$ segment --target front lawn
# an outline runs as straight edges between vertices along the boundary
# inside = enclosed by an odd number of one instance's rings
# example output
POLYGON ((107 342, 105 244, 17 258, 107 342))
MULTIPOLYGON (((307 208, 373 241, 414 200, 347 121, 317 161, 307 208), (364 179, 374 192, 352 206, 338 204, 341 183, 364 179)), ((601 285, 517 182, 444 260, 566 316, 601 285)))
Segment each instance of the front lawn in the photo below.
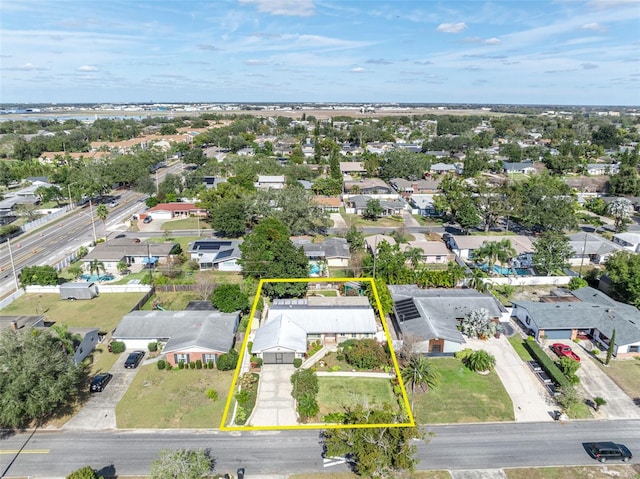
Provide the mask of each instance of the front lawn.
MULTIPOLYGON (((431 358, 441 376, 441 386, 425 393, 416 391, 414 399, 414 416, 419 424, 457 423, 470 422, 509 421, 514 421, 513 405, 497 374, 493 372, 485 376, 472 371, 463 365, 457 358, 431 358)), ((411 401, 411 392, 409 387, 408 394, 411 401)))
POLYGON ((638 474, 635 470, 634 466, 618 465, 608 465, 588 466, 577 466, 533 468, 503 469, 508 479, 562 479, 566 478, 579 479, 609 479, 613 477, 620 479, 638 479, 638 474))
POLYGON ((397 227, 403 225, 403 218, 394 216, 381 217, 376 220, 368 220, 354 214, 342 214, 348 226, 365 227, 397 227))
POLYGON ((198 220, 198 217, 190 217, 186 218, 167 221, 162 224, 161 229, 164 231, 189 230, 196 230, 199 228, 200 230, 209 229, 211 228, 208 222, 202 219, 198 220))
POLYGON ((91 328, 95 327, 108 332, 113 331, 123 316, 127 314, 144 295, 144 293, 118 293, 102 294, 90 300, 78 300, 74 301, 62 300, 58 293, 44 294, 37 294, 25 294, 2 310, 2 315, 44 315, 47 321, 55 322, 59 324, 64 324, 71 328, 91 328))
POLYGON ((611 360, 609 366, 604 366, 599 360, 595 361, 601 368, 628 396, 636 401, 640 399, 640 360, 627 359, 621 360, 611 360))
POLYGON ((332 412, 344 412, 347 407, 359 404, 367 404, 377 407, 382 408, 384 404, 389 404, 397 410, 397 400, 394 394, 390 380, 383 378, 341 377, 334 377, 318 376, 319 390, 317 397, 321 417, 332 412))
POLYGON ((141 367, 125 395, 116 408, 117 428, 218 428, 221 421, 227 394, 230 387, 233 371, 224 371, 204 369, 159 370, 155 364, 141 367), (215 402, 207 397, 206 393, 211 387, 218 392, 218 398, 215 402))

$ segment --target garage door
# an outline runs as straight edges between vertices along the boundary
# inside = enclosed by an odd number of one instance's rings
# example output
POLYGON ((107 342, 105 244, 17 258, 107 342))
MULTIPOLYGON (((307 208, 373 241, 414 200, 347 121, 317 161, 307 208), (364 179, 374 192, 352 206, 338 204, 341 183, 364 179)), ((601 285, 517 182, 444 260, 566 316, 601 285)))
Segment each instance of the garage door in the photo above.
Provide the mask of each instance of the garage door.
POLYGON ((572 331, 571 329, 566 329, 552 330, 546 329, 545 332, 547 339, 571 339, 572 331))
POLYGON ((266 364, 293 364, 295 355, 292 353, 285 352, 283 353, 274 352, 276 353, 264 353, 263 358, 263 362, 266 364))

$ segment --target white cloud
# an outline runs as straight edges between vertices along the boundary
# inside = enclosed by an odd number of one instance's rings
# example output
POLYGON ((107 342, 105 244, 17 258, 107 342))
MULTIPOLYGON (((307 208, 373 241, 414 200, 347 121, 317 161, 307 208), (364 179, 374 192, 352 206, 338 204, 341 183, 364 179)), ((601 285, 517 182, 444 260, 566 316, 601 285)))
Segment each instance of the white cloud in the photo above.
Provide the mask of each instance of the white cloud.
POLYGON ((300 17, 313 16, 315 13, 315 6, 312 0, 239 0, 239 3, 244 4, 253 4, 257 6, 259 12, 275 15, 292 16, 302 16, 300 17))
POLYGON ((91 65, 83 65, 79 67, 78 66, 77 71, 84 72, 94 72, 99 70, 98 67, 91 65))
POLYGON ((252 66, 259 65, 263 65, 267 64, 267 61, 263 60, 253 59, 249 59, 244 62, 247 65, 252 66))
POLYGON ((350 70, 351 73, 363 73, 367 70, 361 67, 355 67, 350 70))
POLYGON ((486 39, 484 39, 480 37, 468 37, 463 40, 466 43, 476 43, 490 45, 497 45, 502 43, 503 42, 499 39, 494 37, 486 39))
POLYGON ((606 28, 597 22, 590 22, 590 23, 583 24, 581 28, 587 30, 592 30, 602 32, 606 31, 606 28))
POLYGON ((29 71, 42 71, 46 70, 46 68, 38 66, 28 62, 29 63, 26 63, 21 66, 13 68, 7 68, 7 70, 29 71))
POLYGON ((458 23, 443 23, 438 26, 436 30, 441 32, 450 33, 459 33, 465 30, 467 26, 463 21, 458 23))
POLYGON ((491 38, 486 39, 482 42, 485 44, 494 45, 500 44, 501 42, 501 40, 495 37, 493 37, 491 38))

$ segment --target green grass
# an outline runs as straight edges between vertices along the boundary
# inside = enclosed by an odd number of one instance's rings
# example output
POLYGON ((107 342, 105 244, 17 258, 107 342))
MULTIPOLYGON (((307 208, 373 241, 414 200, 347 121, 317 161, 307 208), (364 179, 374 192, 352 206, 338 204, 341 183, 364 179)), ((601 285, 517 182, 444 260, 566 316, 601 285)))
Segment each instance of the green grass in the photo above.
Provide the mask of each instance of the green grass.
POLYGON ((519 334, 515 334, 515 335, 508 337, 508 340, 520 358, 524 361, 529 361, 533 360, 530 354, 524 345, 524 340, 519 334))
MULTIPOLYGON (((636 399, 640 398, 640 360, 628 359, 622 360, 612 360, 608 366, 604 366, 599 360, 595 363, 631 398, 636 399)), ((600 355, 604 358, 606 354, 600 355)))
MULTIPOLYGON (((414 401, 414 415, 418 423, 424 424, 502 421, 514 421, 513 405, 498 376, 493 372, 485 376, 472 371, 467 368, 456 358, 432 358, 432 360, 441 375, 441 386, 425 393, 416 391, 414 401)), ((412 393, 408 390, 410 400, 412 393)))
POLYGON ((206 229, 210 229, 209 223, 202 219, 198 222, 198 219, 195 217, 191 217, 187 218, 179 219, 175 220, 167 221, 161 227, 163 231, 190 230, 198 230, 198 223, 201 230, 206 229))
POLYGON ((353 214, 342 214, 348 226, 365 227, 397 227, 403 223, 403 219, 400 217, 383 217, 379 218, 375 221, 371 220, 367 220, 357 215, 353 214))
POLYGON ((608 465, 580 466, 552 467, 536 468, 503 469, 508 479, 563 479, 567 478, 578 479, 609 479, 612 477, 619 479, 640 479, 640 475, 635 470, 634 466, 614 465, 606 464, 608 465))
POLYGON ((117 360, 120 354, 109 353, 106 344, 99 344, 93 352, 91 356, 92 360, 91 365, 91 374, 94 375, 103 372, 108 372, 113 366, 117 360))
POLYGON ((125 395, 116 408, 117 428, 215 428, 219 427, 231 382, 233 371, 223 371, 203 369, 171 370, 158 370, 155 364, 140 367, 141 368, 125 395), (220 397, 214 402, 206 397, 206 391, 210 388, 215 389, 220 397))
POLYGON ((322 376, 318 377, 319 387, 319 392, 317 396, 317 401, 320 408, 320 416, 333 412, 344 412, 346 406, 350 406, 367 401, 371 405, 376 405, 381 406, 386 403, 396 407, 397 400, 393 393, 392 387, 390 379, 349 377, 328 377, 322 376))
MULTIPOLYGON (((326 473, 311 473, 291 474, 287 477, 290 479, 359 479, 362 477, 350 472, 326 473)), ((404 477, 414 479, 451 479, 451 474, 447 471, 415 471, 409 475, 398 477, 404 477)))
POLYGON ((335 290, 312 290, 312 295, 327 297, 337 297, 339 293, 335 290))
POLYGON ((45 315, 46 320, 73 327, 83 328, 96 327, 108 332, 114 329, 125 314, 129 313, 135 304, 143 297, 145 293, 131 293, 103 294, 90 300, 67 301, 60 299, 60 294, 25 294, 1 311, 3 315, 45 315))

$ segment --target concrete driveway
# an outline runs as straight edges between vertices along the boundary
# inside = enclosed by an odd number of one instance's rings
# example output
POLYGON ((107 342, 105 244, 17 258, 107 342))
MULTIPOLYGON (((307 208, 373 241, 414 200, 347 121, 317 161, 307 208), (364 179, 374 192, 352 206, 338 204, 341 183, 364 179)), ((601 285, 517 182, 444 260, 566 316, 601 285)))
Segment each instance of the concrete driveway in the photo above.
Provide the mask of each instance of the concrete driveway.
POLYGON ((553 412, 557 407, 540 382, 527 365, 517 354, 509 342, 506 336, 503 335, 499 338, 491 338, 487 340, 467 339, 467 346, 475 350, 484 349, 496 358, 495 374, 497 373, 513 403, 514 415, 516 421, 520 422, 553 421, 553 412))
POLYGON ((261 366, 260 380, 257 395, 256 404, 247 424, 254 426, 286 426, 297 425, 297 414, 295 408, 295 401, 291 394, 292 390, 290 379, 295 369, 291 364, 267 364, 261 366))
POLYGON ((601 397, 607 401, 607 404, 599 409, 597 416, 603 419, 635 419, 640 418, 640 408, 634 404, 633 400, 596 364, 596 360, 577 344, 567 340, 563 341, 556 340, 552 341, 548 340, 544 344, 545 350, 550 352, 550 354, 555 360, 555 356, 549 349, 551 344, 558 342, 568 345, 580 358, 581 367, 578 369, 577 374, 580 379, 578 389, 586 399, 592 399, 596 397, 601 397))
POLYGON ((80 411, 76 414, 66 423, 62 427, 62 429, 79 430, 85 430, 89 429, 93 430, 116 429, 116 421, 115 408, 124 395, 144 361, 136 369, 128 369, 124 368, 124 363, 130 351, 124 351, 109 372, 114 376, 102 392, 92 393, 90 398, 80 411))

